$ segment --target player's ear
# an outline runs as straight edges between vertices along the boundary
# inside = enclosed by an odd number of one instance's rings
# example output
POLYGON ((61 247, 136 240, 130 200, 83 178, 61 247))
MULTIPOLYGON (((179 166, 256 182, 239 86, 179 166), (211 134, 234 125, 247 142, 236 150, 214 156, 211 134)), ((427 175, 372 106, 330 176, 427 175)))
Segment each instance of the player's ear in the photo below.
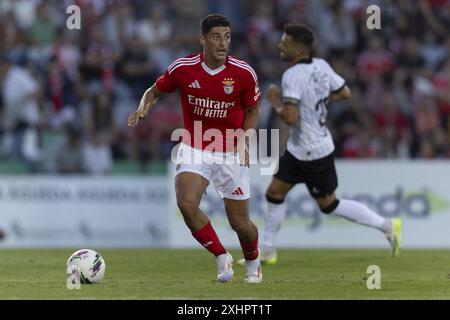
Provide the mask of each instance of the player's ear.
POLYGON ((300 44, 295 43, 291 48, 292 48, 292 52, 297 55, 301 55, 305 54, 305 48, 300 44))
POLYGON ((199 36, 199 40, 202 46, 206 45, 205 44, 206 38, 204 34, 200 34, 199 36))

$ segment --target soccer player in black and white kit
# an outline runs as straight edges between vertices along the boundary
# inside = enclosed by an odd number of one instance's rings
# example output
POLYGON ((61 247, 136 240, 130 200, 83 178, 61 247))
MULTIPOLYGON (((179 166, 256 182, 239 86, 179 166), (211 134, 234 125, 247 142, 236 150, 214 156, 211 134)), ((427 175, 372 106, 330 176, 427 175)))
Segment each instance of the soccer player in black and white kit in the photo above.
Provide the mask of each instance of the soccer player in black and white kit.
POLYGON ((277 257, 275 247, 277 234, 284 218, 286 208, 284 200, 289 191, 298 183, 305 183, 311 196, 315 199, 322 212, 342 217, 354 222, 374 228, 383 232, 390 243, 392 256, 396 256, 400 251, 401 219, 386 219, 359 202, 345 199, 337 199, 335 193, 338 184, 334 160, 334 144, 330 132, 326 126, 327 102, 351 98, 351 93, 343 78, 336 73, 325 60, 311 57, 311 50, 313 43, 313 34, 309 28, 302 24, 286 24, 279 46, 281 58, 292 63, 282 76, 282 90, 272 84, 265 95, 279 117, 291 127, 286 150, 279 160, 279 171, 274 175, 266 193, 268 204, 268 211, 266 215, 262 244, 261 259, 268 264, 276 263, 277 257))

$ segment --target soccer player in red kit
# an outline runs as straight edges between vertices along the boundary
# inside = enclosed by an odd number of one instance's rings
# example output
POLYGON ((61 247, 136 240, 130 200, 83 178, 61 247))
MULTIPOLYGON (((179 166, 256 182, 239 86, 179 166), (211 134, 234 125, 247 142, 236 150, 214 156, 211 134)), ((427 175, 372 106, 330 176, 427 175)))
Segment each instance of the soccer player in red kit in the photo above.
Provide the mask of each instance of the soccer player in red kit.
POLYGON ((219 282, 229 282, 233 277, 232 258, 221 243, 208 218, 199 208, 200 200, 211 180, 217 192, 223 199, 228 220, 233 230, 237 233, 245 259, 246 270, 244 281, 248 283, 258 283, 262 281, 262 276, 258 246, 258 230, 249 217, 249 201, 250 195, 248 155, 243 136, 230 135, 230 130, 239 130, 256 129, 259 120, 260 110, 259 104, 260 96, 256 74, 248 64, 227 54, 230 45, 231 35, 230 22, 226 17, 218 14, 210 14, 201 20, 201 34, 199 38, 204 52, 175 60, 161 77, 144 94, 137 110, 131 113, 128 120, 128 126, 135 126, 139 120, 146 117, 161 95, 179 89, 184 119, 184 135, 178 150, 175 181, 177 204, 189 229, 195 239, 216 257, 219 282))

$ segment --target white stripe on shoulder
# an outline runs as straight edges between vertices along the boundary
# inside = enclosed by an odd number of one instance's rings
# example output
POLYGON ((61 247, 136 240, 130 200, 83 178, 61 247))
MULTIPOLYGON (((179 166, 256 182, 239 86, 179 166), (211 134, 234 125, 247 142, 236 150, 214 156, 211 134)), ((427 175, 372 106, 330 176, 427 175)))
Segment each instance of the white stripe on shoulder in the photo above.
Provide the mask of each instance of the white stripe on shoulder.
POLYGON ((257 77, 255 72, 250 68, 246 66, 239 64, 236 63, 230 60, 229 59, 229 63, 236 66, 246 70, 251 74, 255 82, 257 81, 257 77))
POLYGON ((242 60, 236 58, 232 56, 228 56, 230 60, 232 60, 238 63, 244 64, 250 67, 250 65, 248 65, 248 63, 242 60))
POLYGON ((191 57, 185 57, 176 59, 168 68, 170 68, 174 65, 180 62, 184 61, 188 61, 196 59, 200 56, 198 53, 198 55, 191 57))
POLYGON ((187 63, 196 62, 200 61, 200 57, 199 57, 195 59, 194 59, 179 61, 178 60, 175 64, 174 62, 171 66, 169 66, 168 70, 170 71, 176 67, 177 66, 181 64, 187 63))
POLYGON ((249 64, 244 61, 237 59, 231 56, 229 56, 229 61, 232 60, 230 61, 236 62, 236 63, 249 68, 250 70, 253 74, 256 79, 257 77, 256 72, 254 70, 249 64))
POLYGON ((193 65, 200 63, 200 59, 197 59, 199 60, 195 60, 190 62, 183 62, 176 65, 170 69, 168 69, 168 73, 170 74, 178 68, 182 66, 186 66, 193 65))
POLYGON ((179 58, 174 61, 167 69, 169 69, 173 68, 176 64, 183 62, 189 62, 197 59, 201 56, 199 55, 197 55, 192 57, 186 58, 179 58))

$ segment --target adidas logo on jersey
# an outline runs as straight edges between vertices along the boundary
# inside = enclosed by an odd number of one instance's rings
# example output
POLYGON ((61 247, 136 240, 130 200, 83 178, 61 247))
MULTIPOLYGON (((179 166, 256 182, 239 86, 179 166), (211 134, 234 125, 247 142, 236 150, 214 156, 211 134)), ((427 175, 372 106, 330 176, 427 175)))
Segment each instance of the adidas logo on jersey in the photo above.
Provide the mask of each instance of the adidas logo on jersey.
POLYGON ((240 187, 239 187, 231 194, 234 195, 243 195, 243 193, 240 187))
POLYGON ((201 88, 200 84, 199 84, 198 80, 195 80, 195 81, 191 83, 188 87, 191 88, 197 88, 197 89, 201 88))

